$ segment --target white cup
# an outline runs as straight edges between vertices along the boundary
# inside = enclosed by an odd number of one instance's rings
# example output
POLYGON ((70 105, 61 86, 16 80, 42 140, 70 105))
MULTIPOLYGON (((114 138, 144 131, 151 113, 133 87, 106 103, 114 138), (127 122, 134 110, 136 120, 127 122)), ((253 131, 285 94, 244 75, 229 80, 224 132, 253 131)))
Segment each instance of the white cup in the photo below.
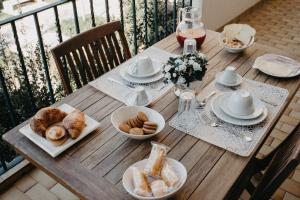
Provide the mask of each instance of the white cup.
POLYGON ((136 62, 133 68, 133 70, 132 72, 137 75, 145 75, 150 74, 154 72, 154 69, 152 61, 150 57, 148 56, 142 56, 138 57, 136 62))
POLYGON ((146 105, 148 102, 149 101, 148 96, 146 93, 145 88, 141 86, 137 86, 134 90, 135 91, 134 98, 134 105, 141 106, 146 105))
POLYGON ((224 83, 232 84, 236 83, 237 79, 237 74, 235 70, 236 70, 236 68, 232 66, 229 66, 221 73, 220 77, 220 81, 224 83))
POLYGON ((253 99, 251 95, 248 91, 242 90, 240 90, 233 93, 232 94, 229 99, 228 106, 229 110, 234 114, 236 115, 243 116, 248 115, 253 113, 254 111, 253 99))

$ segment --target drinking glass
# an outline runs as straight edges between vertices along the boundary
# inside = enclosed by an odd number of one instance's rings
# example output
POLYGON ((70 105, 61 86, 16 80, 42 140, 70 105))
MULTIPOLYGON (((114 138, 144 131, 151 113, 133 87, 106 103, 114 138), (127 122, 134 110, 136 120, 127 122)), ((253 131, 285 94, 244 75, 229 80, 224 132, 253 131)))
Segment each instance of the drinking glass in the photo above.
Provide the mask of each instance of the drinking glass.
POLYGON ((182 128, 190 130, 193 129, 196 125, 197 118, 196 111, 196 102, 195 93, 193 90, 185 89, 187 90, 183 90, 179 97, 179 102, 178 113, 177 118, 178 116, 178 126, 182 127, 182 128))
POLYGON ((196 40, 194 39, 185 39, 184 44, 183 54, 185 55, 186 54, 192 54, 197 52, 196 40))

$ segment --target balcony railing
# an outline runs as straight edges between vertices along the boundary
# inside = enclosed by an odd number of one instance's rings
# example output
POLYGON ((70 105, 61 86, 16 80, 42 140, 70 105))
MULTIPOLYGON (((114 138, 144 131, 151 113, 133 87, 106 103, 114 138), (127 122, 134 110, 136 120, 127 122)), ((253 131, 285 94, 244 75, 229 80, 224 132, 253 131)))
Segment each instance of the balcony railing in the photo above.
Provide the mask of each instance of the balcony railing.
MULTIPOLYGON (((40 108, 44 106, 50 105, 60 99, 61 96, 56 95, 53 85, 60 87, 59 81, 53 80, 49 71, 51 66, 47 49, 44 42, 45 38, 41 29, 39 14, 52 10, 54 14, 57 38, 57 42, 63 42, 63 31, 64 25, 61 24, 59 9, 62 5, 70 4, 72 8, 74 28, 76 34, 80 33, 81 29, 77 5, 78 1, 74 0, 61 0, 28 12, 0 21, 0 29, 5 26, 9 28, 13 37, 12 44, 6 46, 14 45, 15 57, 7 57, 5 52, 10 50, 0 46, 0 134, 2 134, 34 114, 40 108), (33 85, 39 83, 34 83, 35 74, 29 74, 28 62, 32 62, 32 60, 27 60, 27 53, 24 53, 23 45, 20 39, 20 31, 18 28, 17 23, 23 19, 32 17, 33 19, 37 40, 38 58, 41 61, 37 65, 43 72, 45 87, 43 91, 47 94, 47 98, 41 100, 36 97, 37 93, 42 91, 35 91, 33 85), (16 66, 13 72, 8 74, 8 71, 4 68, 12 63, 16 66), (12 73, 15 77, 10 77, 12 73), (19 82, 14 81, 18 79, 19 82)), ((129 39, 132 52, 134 54, 167 36, 175 31, 176 25, 178 7, 184 7, 188 5, 192 5, 192 0, 184 0, 180 1, 172 0, 154 0, 148 1, 122 0, 118 0, 118 5, 112 5, 119 7, 119 16, 113 18, 120 19, 129 39), (125 12, 124 6, 129 4, 130 9, 125 12), (141 11, 144 15, 141 23, 140 15, 141 11), (141 48, 141 39, 145 45, 141 48), (149 10, 149 4, 152 4, 151 10, 149 10), (142 1, 142 5, 136 3, 142 1), (129 27, 127 23, 131 23, 129 27)), ((17 160, 14 153, 0 139, 0 159, 2 168, 2 172, 7 170, 17 160), (10 160, 14 160, 8 164, 10 160)), ((93 0, 89 0, 89 9, 90 27, 94 27, 98 25, 96 21, 95 9, 93 0)), ((105 0, 105 16, 103 16, 107 22, 111 21, 110 6, 111 1, 105 0)), ((0 42, 5 40, 0 34, 0 42)), ((38 69, 29 69, 33 71, 38 69)))

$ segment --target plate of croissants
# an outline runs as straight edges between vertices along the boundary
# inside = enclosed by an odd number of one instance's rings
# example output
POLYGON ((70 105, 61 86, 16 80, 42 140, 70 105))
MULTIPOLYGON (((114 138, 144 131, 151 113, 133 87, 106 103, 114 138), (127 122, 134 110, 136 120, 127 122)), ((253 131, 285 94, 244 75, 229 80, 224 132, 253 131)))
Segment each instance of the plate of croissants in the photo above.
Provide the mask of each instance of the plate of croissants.
POLYGON ((41 109, 30 119, 30 123, 21 128, 20 132, 37 145, 53 157, 57 156, 77 142, 99 127, 100 125, 99 123, 82 112, 78 110, 67 104, 64 104, 56 108, 52 107, 46 107, 41 109))
POLYGON ((174 195, 182 188, 186 181, 187 177, 187 171, 185 167, 178 161, 174 159, 166 157, 168 147, 162 144, 152 142, 152 149, 149 158, 140 161, 135 163, 128 168, 123 175, 122 183, 126 191, 133 197, 137 199, 146 200, 160 200, 169 198, 174 195))

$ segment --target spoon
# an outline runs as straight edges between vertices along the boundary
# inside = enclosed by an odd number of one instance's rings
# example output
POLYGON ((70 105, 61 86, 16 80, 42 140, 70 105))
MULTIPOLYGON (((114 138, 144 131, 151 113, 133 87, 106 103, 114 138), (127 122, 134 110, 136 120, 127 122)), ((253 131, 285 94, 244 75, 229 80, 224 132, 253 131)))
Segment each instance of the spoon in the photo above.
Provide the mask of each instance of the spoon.
POLYGON ((200 107, 204 107, 206 104, 208 99, 216 94, 216 92, 214 91, 212 92, 201 101, 198 102, 198 106, 200 107))

